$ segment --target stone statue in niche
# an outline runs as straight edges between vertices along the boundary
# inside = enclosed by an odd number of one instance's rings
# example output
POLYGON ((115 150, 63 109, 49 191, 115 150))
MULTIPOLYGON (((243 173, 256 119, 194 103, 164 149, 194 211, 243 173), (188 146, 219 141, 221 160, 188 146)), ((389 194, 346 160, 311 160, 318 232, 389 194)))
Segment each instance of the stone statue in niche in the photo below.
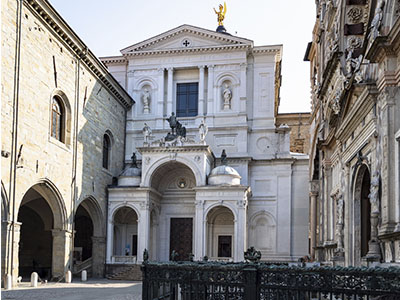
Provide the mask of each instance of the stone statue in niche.
POLYGON ((149 88, 145 88, 142 94, 143 106, 143 113, 146 114, 150 113, 150 93, 148 89, 149 88))
POLYGON ((142 131, 144 136, 144 145, 149 145, 149 140, 152 133, 152 131, 150 127, 145 123, 144 122, 144 126, 142 131))
POLYGON ((201 121, 201 125, 200 123, 199 127, 200 143, 205 144, 205 138, 208 132, 208 126, 205 124, 204 119, 201 121))
POLYGON ((343 195, 339 195, 337 199, 337 211, 336 230, 335 234, 336 236, 338 250, 343 248, 343 236, 344 216, 344 202, 343 195))
POLYGON ((231 89, 230 89, 228 84, 226 83, 225 83, 223 92, 223 96, 224 100, 223 107, 224 110, 227 110, 231 108, 231 104, 232 94, 231 89))
POLYGON ((371 214, 379 214, 380 211, 379 206, 379 173, 377 170, 373 175, 371 179, 370 192, 369 196, 371 207, 371 214))

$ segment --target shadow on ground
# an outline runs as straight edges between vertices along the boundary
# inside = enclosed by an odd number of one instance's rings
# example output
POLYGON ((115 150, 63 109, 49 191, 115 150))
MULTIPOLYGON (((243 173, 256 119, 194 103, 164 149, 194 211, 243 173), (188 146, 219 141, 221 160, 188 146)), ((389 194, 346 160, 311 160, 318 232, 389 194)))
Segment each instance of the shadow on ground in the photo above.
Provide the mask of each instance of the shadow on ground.
POLYGON ((2 290, 1 295, 1 299, 14 300, 54 300, 90 300, 94 299, 109 300, 140 300, 142 286, 140 282, 115 281, 107 280, 95 280, 97 281, 78 282, 74 282, 70 284, 62 283, 49 283, 45 285, 40 285, 36 288, 29 287, 29 283, 23 283, 19 285, 17 289, 8 291, 2 290))

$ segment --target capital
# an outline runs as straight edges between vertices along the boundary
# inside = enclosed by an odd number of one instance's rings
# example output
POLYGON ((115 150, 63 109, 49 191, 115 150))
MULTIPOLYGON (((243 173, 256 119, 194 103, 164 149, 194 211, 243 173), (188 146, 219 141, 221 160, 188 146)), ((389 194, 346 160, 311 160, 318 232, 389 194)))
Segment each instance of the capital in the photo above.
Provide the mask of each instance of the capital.
POLYGON ((197 67, 201 70, 204 70, 205 66, 203 65, 201 65, 197 67))

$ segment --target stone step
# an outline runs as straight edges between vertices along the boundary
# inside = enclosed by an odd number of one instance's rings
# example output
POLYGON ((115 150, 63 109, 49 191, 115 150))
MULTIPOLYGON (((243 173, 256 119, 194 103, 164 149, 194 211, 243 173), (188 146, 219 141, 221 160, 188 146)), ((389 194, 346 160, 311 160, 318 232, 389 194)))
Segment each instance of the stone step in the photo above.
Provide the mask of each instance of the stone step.
POLYGON ((120 267, 120 271, 110 274, 109 273, 106 277, 109 279, 114 280, 129 280, 138 281, 142 280, 142 273, 140 269, 140 265, 131 265, 129 266, 124 267, 123 266, 122 271, 120 267))

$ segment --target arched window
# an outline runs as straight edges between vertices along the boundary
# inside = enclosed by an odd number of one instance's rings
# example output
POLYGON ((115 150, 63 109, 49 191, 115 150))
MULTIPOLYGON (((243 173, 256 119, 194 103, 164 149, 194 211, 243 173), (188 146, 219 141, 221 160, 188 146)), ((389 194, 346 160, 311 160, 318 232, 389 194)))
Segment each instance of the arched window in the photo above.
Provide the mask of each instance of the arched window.
POLYGON ((106 133, 103 138, 103 166, 105 169, 109 169, 109 164, 111 148, 111 143, 110 138, 106 133))
POLYGON ((52 100, 52 111, 51 132, 51 136, 56 139, 62 142, 64 142, 63 128, 64 126, 63 124, 65 116, 61 100, 58 97, 54 96, 52 100))

